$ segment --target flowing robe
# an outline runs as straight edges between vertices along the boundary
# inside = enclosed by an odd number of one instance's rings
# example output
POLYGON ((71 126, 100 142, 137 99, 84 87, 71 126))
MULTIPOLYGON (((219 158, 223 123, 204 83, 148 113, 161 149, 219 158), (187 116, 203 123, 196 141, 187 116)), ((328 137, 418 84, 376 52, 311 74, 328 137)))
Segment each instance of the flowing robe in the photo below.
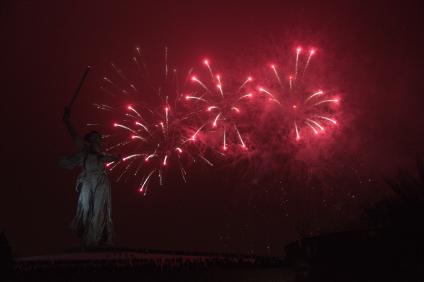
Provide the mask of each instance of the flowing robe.
POLYGON ((110 156, 105 155, 100 153, 91 151, 87 148, 71 156, 61 160, 60 165, 65 168, 71 169, 77 166, 82 166, 82 171, 77 178, 76 189, 79 194, 76 214, 71 224, 71 227, 83 241, 85 246, 95 246, 101 244, 112 244, 112 234, 111 201, 111 186, 105 168, 105 162, 110 161, 110 156))

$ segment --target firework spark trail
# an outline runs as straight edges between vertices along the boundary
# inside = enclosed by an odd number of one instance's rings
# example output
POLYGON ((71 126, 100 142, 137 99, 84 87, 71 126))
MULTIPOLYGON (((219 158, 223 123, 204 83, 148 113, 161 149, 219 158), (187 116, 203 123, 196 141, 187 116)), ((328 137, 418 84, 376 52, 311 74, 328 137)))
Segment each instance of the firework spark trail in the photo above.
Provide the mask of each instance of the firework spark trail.
POLYGON ((180 165, 180 173, 182 178, 184 182, 187 182, 186 175, 187 177, 187 173, 183 166, 180 165))
POLYGON ((161 187, 163 184, 163 172, 160 168, 158 171, 158 173, 159 183, 161 187))
POLYGON ((296 139, 297 141, 301 139, 300 138, 298 127, 296 121, 294 123, 296 135, 296 139))
POLYGON ((241 99, 249 98, 253 97, 253 94, 252 93, 248 93, 248 94, 243 95, 238 98, 238 100, 243 100, 241 99))
POLYGON ((119 161, 116 162, 108 163, 107 162, 106 167, 110 172, 114 170, 121 162, 119 161))
POLYGON ((136 50, 139 56, 142 57, 141 52, 139 47, 136 47, 136 50))
POLYGON ((220 109, 216 106, 209 106, 208 108, 207 106, 207 111, 211 111, 215 109, 220 109))
POLYGON ((219 84, 217 86, 218 90, 219 89, 221 96, 224 96, 223 89, 222 90, 222 85, 219 78, 221 77, 219 76, 217 76, 217 78, 219 82, 219 84))
POLYGON ((124 175, 129 172, 130 167, 131 167, 134 162, 131 162, 127 165, 126 165, 121 174, 117 177, 116 181, 119 182, 124 175))
POLYGON ((307 60, 303 73, 304 76, 305 74, 307 69, 310 63, 310 61, 312 57, 312 56, 315 52, 316 51, 312 49, 309 53, 309 55, 307 59, 307 60))
POLYGON ((207 100, 200 97, 187 95, 186 94, 185 99, 188 100, 193 99, 206 102, 207 100))
POLYGON ((273 71, 273 72, 277 79, 279 83, 281 88, 283 88, 283 84, 282 83, 279 75, 276 69, 276 66, 273 64, 272 63, 271 68, 273 71))
POLYGON ((233 106, 232 108, 231 106, 231 110, 235 111, 236 113, 240 113, 240 109, 237 107, 233 106))
MULTIPOLYGON (((311 62, 311 58, 315 54, 315 50, 311 49, 308 53, 302 76, 298 77, 299 68, 301 67, 299 62, 301 61, 300 56, 302 48, 298 47, 295 54, 294 69, 294 77, 291 75, 288 76, 289 89, 280 93, 277 86, 267 89, 263 87, 258 88, 260 93, 267 97, 269 101, 274 103, 281 107, 284 118, 288 120, 289 124, 293 125, 293 129, 296 142, 302 138, 303 127, 308 128, 315 135, 326 130, 325 128, 330 122, 333 126, 337 124, 336 120, 328 116, 332 114, 337 109, 326 104, 338 104, 340 98, 324 98, 327 94, 323 90, 311 91, 309 89, 308 80, 303 77, 311 62), (279 95, 275 94, 277 91, 279 95)), ((281 89, 281 81, 274 65, 270 65, 273 72, 272 76, 277 78, 277 81, 281 89)))
POLYGON ((122 161, 127 161, 129 159, 136 158, 134 157, 142 156, 142 154, 131 154, 133 155, 129 155, 123 158, 122 157, 122 161))
POLYGON ((145 178, 140 184, 139 192, 143 193, 145 196, 147 192, 147 185, 150 178, 155 171, 156 170, 152 170, 145 178))
POLYGON ((208 69, 212 79, 214 78, 214 75, 211 67, 209 63, 209 60, 206 59, 203 61, 205 65, 206 65, 208 69))
POLYGON ((113 111, 113 108, 107 105, 103 104, 101 104, 93 103, 93 107, 94 105, 97 109, 102 110, 109 111, 113 111))
MULTIPOLYGON (((147 66, 144 61, 143 58, 142 54, 141 53, 141 49, 138 47, 136 47, 137 55, 139 56, 139 60, 140 60, 143 66, 144 70, 144 71, 148 76, 149 72, 147 66)), ((137 63, 139 62, 136 59, 137 63)), ((135 56, 134 58, 136 58, 135 56)))
POLYGON ((241 144, 242 144, 242 147, 245 148, 246 148, 246 146, 240 133, 236 125, 234 125, 236 131, 241 144))
POLYGON ((267 90, 261 87, 259 88, 259 92, 267 93, 265 94, 272 96, 270 97, 275 98, 273 94, 267 90))
POLYGON ((219 113, 215 118, 212 125, 214 126, 212 127, 217 127, 217 124, 218 120, 222 113, 219 113))
POLYGON ((163 167, 164 166, 168 165, 167 164, 168 155, 165 155, 163 161, 162 165, 163 163, 163 167))
POLYGON ((307 98, 306 98, 305 102, 306 102, 315 97, 319 95, 322 95, 323 93, 324 92, 320 90, 315 93, 311 95, 307 98))
POLYGON ((101 90, 105 93, 112 97, 116 97, 117 95, 111 91, 102 86, 100 86, 100 90, 101 90))
POLYGON ((118 76, 119 76, 124 80, 127 82, 128 82, 128 79, 127 78, 122 71, 122 70, 117 67, 116 64, 115 65, 112 61, 111 65, 114 70, 118 76))
POLYGON ((199 157, 203 160, 210 166, 214 166, 213 163, 206 158, 202 155, 199 155, 199 157))
POLYGON ((167 103, 167 106, 165 108, 165 117, 167 126, 168 128, 169 122, 169 113, 170 109, 167 103))
POLYGON ((129 144, 131 142, 129 141, 121 141, 123 142, 119 142, 112 146, 110 146, 104 150, 107 152, 108 152, 115 149, 120 147, 124 147, 124 146, 129 144))
POLYGON ((224 126, 223 139, 223 150, 226 151, 227 149, 226 134, 226 129, 224 126))
POLYGON ((323 100, 316 103, 313 105, 315 106, 325 103, 337 103, 340 101, 337 99, 329 99, 327 100, 323 100))
POLYGON ((317 136, 318 132, 312 124, 308 122, 305 123, 312 129, 312 130, 317 136))
POLYGON ((137 134, 138 133, 134 130, 124 125, 116 123, 114 123, 114 127, 119 127, 127 130, 135 134, 136 136, 137 134))
POLYGON ((105 166, 108 168, 112 166, 115 162, 116 161, 110 161, 112 162, 107 162, 105 166))
POLYGON ((204 124, 198 128, 189 140, 194 141, 196 141, 196 138, 197 136, 200 132, 206 125, 206 123, 204 124))
POLYGON ((253 80, 252 77, 249 76, 241 85, 241 86, 238 88, 237 93, 241 91, 245 86, 245 85, 253 80))
MULTIPOLYGON (((187 84, 191 79, 194 68, 193 67, 189 69, 185 77, 183 85, 186 86, 187 84)), ((182 93, 181 95, 183 95, 182 93)))
POLYGON ((146 132, 150 133, 149 129, 143 124, 137 121, 136 120, 135 125, 137 125, 143 128, 146 132))
POLYGON ((136 58, 134 55, 133 60, 137 67, 140 72, 142 73, 143 71, 139 63, 137 58, 136 58))
MULTIPOLYGON (((124 74, 122 70, 116 66, 116 64, 112 62, 111 65, 116 74, 121 78, 121 80, 125 82, 126 86, 128 86, 136 92, 138 92, 138 90, 136 88, 128 79, 124 74)), ((125 94, 129 94, 131 92, 127 90, 125 86, 124 85, 121 89, 121 92, 125 94)))
POLYGON ((331 122, 336 125, 337 124, 336 120, 323 116, 318 115, 316 116, 322 119, 324 119, 331 122))
POLYGON ((148 141, 146 139, 138 135, 132 135, 131 138, 134 139, 138 139, 144 141, 148 141))
POLYGON ((107 82, 117 90, 117 91, 122 92, 123 90, 114 82, 109 78, 105 76, 104 75, 103 80, 107 82))
POLYGON ((130 84, 130 86, 135 92, 139 93, 138 89, 133 85, 135 84, 130 84))
POLYGON ((298 69, 298 67, 299 55, 302 49, 300 48, 302 47, 298 47, 296 50, 296 54, 295 69, 295 79, 297 79, 298 69))
POLYGON ((318 127, 321 131, 324 131, 324 128, 317 122, 313 120, 307 118, 306 120, 311 123, 312 123, 318 127))
POLYGON ((134 112, 134 114, 135 112, 137 116, 141 119, 142 119, 142 117, 139 112, 130 105, 129 107, 128 105, 128 109, 134 112))
POLYGON ((196 76, 192 76, 192 80, 200 84, 207 92, 211 92, 206 86, 204 83, 199 80, 198 80, 196 76))

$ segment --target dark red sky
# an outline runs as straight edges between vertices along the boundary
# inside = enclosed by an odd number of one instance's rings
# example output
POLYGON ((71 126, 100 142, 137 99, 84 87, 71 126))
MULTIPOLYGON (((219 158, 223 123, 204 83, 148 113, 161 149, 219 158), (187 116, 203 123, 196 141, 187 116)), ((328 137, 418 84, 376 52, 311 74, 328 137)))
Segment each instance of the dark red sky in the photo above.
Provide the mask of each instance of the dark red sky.
MULTIPOLYGON (((355 167, 363 180, 373 179, 366 187, 359 181, 348 178, 335 184, 344 196, 335 197, 340 201, 335 208, 339 210, 352 205, 360 207, 369 200, 380 196, 383 177, 390 175, 398 168, 410 166, 416 156, 423 153, 424 136, 423 91, 422 73, 423 65, 423 10, 419 1, 405 1, 355 4, 351 1, 335 4, 270 1, 212 1, 124 1, 35 1, 3 1, 1 5, 1 60, 2 170, 2 182, 0 196, 0 228, 5 230, 16 253, 24 255, 54 252, 76 245, 76 240, 66 227, 74 212, 76 197, 73 189, 75 173, 61 170, 57 165, 58 158, 72 149, 61 120, 63 108, 72 94, 86 65, 94 66, 75 109, 75 121, 80 124, 96 116, 88 104, 97 98, 99 81, 111 60, 125 60, 136 45, 143 45, 154 54, 167 45, 176 63, 190 65, 197 63, 205 55, 224 62, 234 61, 236 65, 245 60, 248 66, 258 67, 266 64, 264 51, 295 44, 316 45, 332 71, 338 87, 346 93, 344 111, 353 118, 340 141, 335 144, 337 152, 345 151, 345 165, 355 167), (351 194, 359 202, 351 203, 351 194)), ((217 171, 202 172, 187 186, 168 187, 147 198, 136 197, 132 188, 122 184, 114 185, 113 208, 118 245, 179 250, 248 252, 267 253, 267 245, 273 254, 280 254, 285 243, 296 236, 295 218, 286 215, 273 200, 272 189, 238 187, 237 183, 216 181, 217 171)), ((321 230, 330 230, 334 209, 319 209, 314 214, 321 230)), ((343 229, 357 216, 347 209, 337 221, 343 229)))

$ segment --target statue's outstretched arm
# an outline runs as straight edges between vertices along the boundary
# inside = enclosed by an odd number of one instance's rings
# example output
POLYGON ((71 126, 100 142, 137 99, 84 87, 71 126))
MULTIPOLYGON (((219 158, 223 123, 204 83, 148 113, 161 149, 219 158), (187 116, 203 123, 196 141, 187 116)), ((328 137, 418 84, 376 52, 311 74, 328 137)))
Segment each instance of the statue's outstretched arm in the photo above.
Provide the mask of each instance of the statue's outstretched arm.
POLYGON ((69 170, 74 168, 78 166, 81 166, 85 158, 86 154, 84 151, 80 151, 69 156, 61 158, 59 162, 59 166, 65 169, 67 169, 69 170))
POLYGON ((68 108, 66 107, 64 112, 63 119, 63 120, 70 135, 72 139, 78 150, 79 150, 83 149, 84 145, 84 141, 82 139, 78 134, 71 122, 70 117, 70 112, 68 108))

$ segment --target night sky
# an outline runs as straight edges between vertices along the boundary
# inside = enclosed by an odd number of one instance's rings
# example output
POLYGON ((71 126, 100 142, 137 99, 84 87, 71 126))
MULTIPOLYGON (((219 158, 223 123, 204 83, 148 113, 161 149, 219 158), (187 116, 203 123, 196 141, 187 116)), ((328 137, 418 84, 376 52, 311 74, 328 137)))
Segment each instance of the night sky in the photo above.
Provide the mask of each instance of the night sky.
POLYGON ((245 178, 243 164, 229 164, 225 161, 211 169, 194 168, 187 184, 177 181, 152 189, 148 196, 142 197, 130 184, 112 182, 113 214, 117 246, 174 250, 266 254, 281 255, 285 244, 301 236, 363 227, 362 214, 366 207, 389 193, 383 179, 393 176, 399 168, 413 169, 415 157, 424 154, 423 114, 423 10, 419 1, 409 1, 369 3, 299 3, 295 1, 212 1, 74 1, 3 1, 1 5, 1 62, 2 180, 0 196, 0 230, 4 230, 16 255, 33 255, 64 251, 78 245, 78 241, 68 228, 75 211, 77 197, 74 188, 77 171, 69 172, 58 167, 59 158, 72 152, 73 148, 62 121, 63 108, 70 100, 87 65, 94 66, 71 115, 81 134, 88 130, 83 124, 97 119, 98 112, 90 104, 104 98, 99 90, 102 77, 110 71, 110 62, 123 62, 132 56, 135 46, 143 47, 152 65, 167 45, 172 63, 183 68, 198 65, 205 56, 244 76, 248 69, 257 74, 282 52, 300 45, 318 48, 317 63, 324 77, 342 93, 343 122, 329 145, 316 144, 316 150, 326 152, 310 161, 300 155, 294 160, 285 158, 281 166, 262 161, 255 177, 245 178), (301 170, 318 171, 311 181, 303 182, 301 170))

